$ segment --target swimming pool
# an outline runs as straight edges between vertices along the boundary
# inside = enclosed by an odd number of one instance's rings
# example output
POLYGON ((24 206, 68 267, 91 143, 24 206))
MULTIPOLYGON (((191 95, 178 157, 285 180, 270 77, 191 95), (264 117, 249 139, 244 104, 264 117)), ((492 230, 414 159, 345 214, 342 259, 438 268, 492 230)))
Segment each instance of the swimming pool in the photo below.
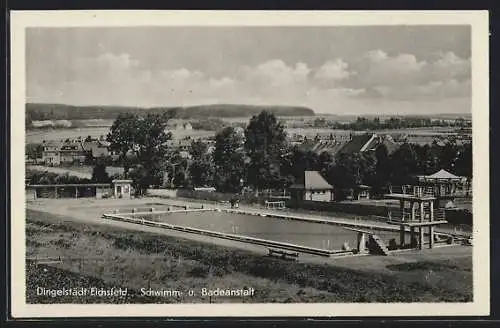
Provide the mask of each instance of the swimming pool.
MULTIPOLYGON (((215 211, 206 211, 204 212, 168 213, 159 213, 143 214, 133 217, 181 226, 207 230, 223 233, 232 234, 288 243, 310 247, 329 250, 340 250, 346 241, 351 248, 357 248, 357 232, 344 229, 340 226, 275 218, 215 211)), ((390 239, 394 238, 398 240, 399 236, 398 232, 380 231, 374 232, 387 244, 390 239)))

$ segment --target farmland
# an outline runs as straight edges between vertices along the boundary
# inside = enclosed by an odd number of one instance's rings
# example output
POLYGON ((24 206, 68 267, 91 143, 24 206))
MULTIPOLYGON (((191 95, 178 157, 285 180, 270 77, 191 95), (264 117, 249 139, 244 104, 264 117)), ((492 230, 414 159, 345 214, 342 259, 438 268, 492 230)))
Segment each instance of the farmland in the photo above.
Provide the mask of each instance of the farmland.
MULTIPOLYGON (((68 138, 83 137, 90 136, 94 138, 107 135, 109 131, 109 126, 101 126, 100 123, 90 123, 90 125, 95 124, 100 126, 89 126, 77 128, 56 128, 41 130, 32 130, 26 131, 26 143, 38 143, 42 140, 50 141, 51 140, 64 140, 68 138)), ((402 134, 408 134, 412 135, 417 139, 421 139, 425 142, 431 142, 434 137, 439 136, 445 136, 454 134, 450 128, 416 128, 414 129, 386 130, 374 131, 374 133, 395 135, 402 134)), ((319 128, 306 127, 302 128, 286 128, 287 132, 291 135, 297 134, 314 138, 317 134, 322 135, 347 136, 352 132, 347 130, 340 130, 324 128, 319 128)), ((195 130, 178 130, 172 129, 173 139, 182 139, 188 137, 195 138, 205 138, 215 136, 215 131, 195 130)), ((249 122, 247 117, 245 120, 241 119, 242 122, 249 122)), ((105 122, 101 124, 106 124, 109 122, 105 122)), ((233 123, 235 120, 231 120, 233 123)))
MULTIPOLYGON (((94 138, 98 138, 101 136, 106 136, 109 131, 109 127, 99 126, 101 127, 67 128, 69 129, 60 128, 56 128, 48 130, 32 130, 26 132, 26 143, 39 143, 43 140, 49 141, 54 140, 64 140, 68 138, 70 139, 78 137, 84 137, 90 136, 94 138)), ((214 131, 192 130, 172 130, 173 137, 177 139, 181 139, 188 136, 192 138, 203 138, 214 135, 214 131)))

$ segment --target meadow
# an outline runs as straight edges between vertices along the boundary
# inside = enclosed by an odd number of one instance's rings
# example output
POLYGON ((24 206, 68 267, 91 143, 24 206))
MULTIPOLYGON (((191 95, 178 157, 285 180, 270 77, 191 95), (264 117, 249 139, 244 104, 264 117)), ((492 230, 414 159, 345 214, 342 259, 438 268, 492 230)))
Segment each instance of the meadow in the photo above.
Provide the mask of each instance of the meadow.
MULTIPOLYGON (((26 137, 26 143, 39 143, 43 140, 48 141, 62 141, 68 138, 70 139, 80 137, 85 138, 89 136, 96 138, 107 135, 109 131, 109 127, 98 126, 100 127, 65 128, 57 128, 41 130, 36 130, 26 131, 25 135, 26 137)), ((175 139, 182 139, 186 137, 197 138, 206 138, 214 135, 214 131, 194 130, 171 130, 172 134, 175 139)))

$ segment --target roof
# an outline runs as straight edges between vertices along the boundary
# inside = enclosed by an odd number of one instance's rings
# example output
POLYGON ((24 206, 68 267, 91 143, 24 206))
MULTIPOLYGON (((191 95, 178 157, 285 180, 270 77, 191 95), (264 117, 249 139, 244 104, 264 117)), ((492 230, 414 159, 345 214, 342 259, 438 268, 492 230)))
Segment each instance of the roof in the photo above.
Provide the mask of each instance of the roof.
POLYGON ((112 182, 113 184, 118 183, 130 183, 134 182, 132 180, 124 179, 114 179, 116 180, 112 180, 112 182))
POLYGON ((65 142, 59 147, 60 151, 81 151, 85 150, 83 144, 80 142, 73 142, 69 141, 71 142, 65 142), (74 147, 76 149, 64 149, 65 147, 69 147, 73 148, 74 147))
POLYGON ((304 151, 311 151, 315 148, 316 144, 316 143, 314 140, 310 139, 306 139, 298 146, 299 148, 300 149, 304 151))
POLYGON ((290 187, 293 189, 318 190, 330 190, 334 187, 328 183, 320 174, 318 171, 305 171, 303 176, 295 184, 290 187))
POLYGON ((52 141, 47 141, 42 143, 43 146, 54 147, 60 148, 64 143, 63 141, 59 141, 51 140, 52 141))
POLYGON ((317 143, 316 143, 312 150, 316 153, 319 154, 326 152, 334 156, 345 146, 347 142, 346 141, 342 142, 343 141, 329 140, 324 140, 317 143))
POLYGON ((348 153, 346 154, 358 153, 364 151, 364 148, 367 148, 369 142, 371 143, 372 139, 374 135, 372 134, 362 134, 360 135, 353 135, 350 141, 345 144, 339 151, 338 153, 348 153))
POLYGON ((427 176, 425 176, 425 178, 430 179, 462 179, 462 177, 457 176, 451 173, 450 173, 443 169, 441 169, 441 170, 431 175, 427 176))

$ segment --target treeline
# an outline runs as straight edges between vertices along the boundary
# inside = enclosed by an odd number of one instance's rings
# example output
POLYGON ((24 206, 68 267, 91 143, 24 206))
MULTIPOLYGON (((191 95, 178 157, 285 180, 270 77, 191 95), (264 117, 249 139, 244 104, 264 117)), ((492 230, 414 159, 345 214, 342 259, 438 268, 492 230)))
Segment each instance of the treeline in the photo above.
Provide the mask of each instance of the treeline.
POLYGON ((384 120, 380 120, 380 118, 375 118, 371 119, 363 117, 358 117, 354 122, 344 123, 333 121, 329 121, 324 118, 318 118, 314 120, 313 127, 319 127, 337 129, 361 131, 366 130, 386 130, 415 128, 428 127, 462 127, 460 128, 470 127, 470 122, 462 118, 458 118, 453 121, 440 119, 434 119, 423 117, 406 117, 402 118, 394 117, 384 120))
POLYGON ((297 146, 283 146, 284 151, 275 156, 271 156, 261 149, 253 153, 242 147, 243 143, 230 127, 218 134, 214 154, 199 156, 193 151, 192 161, 184 159, 172 182, 172 188, 186 188, 208 186, 215 186, 217 191, 235 193, 246 187, 259 190, 268 189, 283 189, 298 181, 306 170, 319 171, 335 189, 336 198, 340 200, 346 197, 349 192, 360 185, 370 185, 375 196, 385 194, 391 185, 399 186, 416 182, 416 175, 428 175, 444 169, 460 176, 472 178, 472 144, 457 145, 453 141, 442 146, 435 143, 428 145, 422 145, 406 143, 389 156, 385 147, 381 146, 375 152, 363 153, 341 154, 334 159, 327 151, 320 154, 304 150, 297 146))
POLYGON ((362 184, 371 186, 375 194, 385 192, 389 185, 400 185, 414 182, 415 174, 433 174, 440 169, 445 169, 455 174, 468 177, 472 176, 472 144, 457 145, 453 140, 443 145, 435 143, 421 146, 416 144, 405 143, 390 155, 384 145, 380 146, 373 152, 341 154, 335 158, 328 152, 317 154, 291 145, 287 140, 284 127, 272 113, 264 111, 252 117, 243 132, 232 127, 226 127, 216 133, 214 151, 208 151, 208 145, 199 140, 193 140, 190 149, 191 158, 185 158, 179 151, 170 151, 166 145, 171 136, 162 129, 169 117, 151 115, 141 118, 131 115, 119 117, 114 123, 108 138, 114 149, 123 155, 123 161, 127 162, 127 154, 134 152, 137 163, 124 164, 126 174, 134 181, 137 190, 144 190, 153 185, 165 185, 176 188, 215 187, 218 192, 239 193, 244 188, 255 190, 279 190, 288 187, 302 177, 305 170, 317 170, 336 188, 336 196, 341 199, 345 192, 362 184))
POLYGON ((154 107, 150 108, 140 107, 110 106, 75 106, 60 104, 26 103, 26 123, 29 125, 31 121, 46 120, 72 120, 95 119, 116 119, 120 114, 129 113, 134 115, 157 114, 161 114, 167 112, 173 113, 176 118, 196 118, 219 117, 242 117, 255 115, 264 109, 278 116, 314 116, 313 110, 307 107, 289 106, 262 106, 222 104, 216 105, 191 106, 185 107, 154 107))

